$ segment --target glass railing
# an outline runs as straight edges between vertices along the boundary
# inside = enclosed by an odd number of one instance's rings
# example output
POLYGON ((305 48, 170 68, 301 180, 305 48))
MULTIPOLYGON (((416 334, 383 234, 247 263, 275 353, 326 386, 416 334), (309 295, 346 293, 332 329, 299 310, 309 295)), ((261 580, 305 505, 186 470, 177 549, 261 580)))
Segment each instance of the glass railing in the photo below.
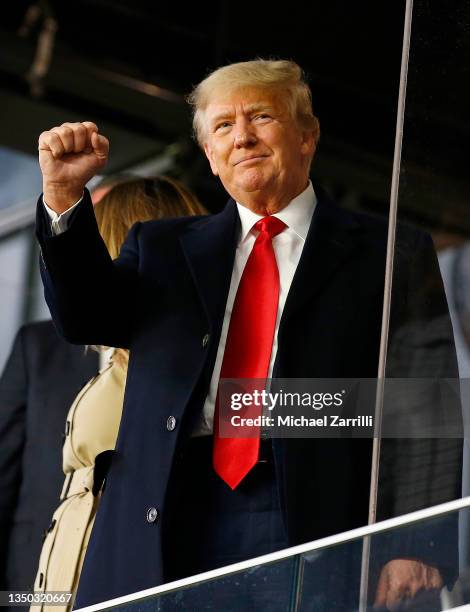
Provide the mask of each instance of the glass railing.
POLYGON ((88 612, 111 609, 122 612, 173 611, 262 612, 365 612, 393 610, 424 612, 470 609, 470 580, 470 567, 459 566, 459 524, 470 515, 470 498, 464 498, 309 543, 187 578, 82 609, 88 612), (367 584, 364 596, 360 602, 361 584, 367 584))

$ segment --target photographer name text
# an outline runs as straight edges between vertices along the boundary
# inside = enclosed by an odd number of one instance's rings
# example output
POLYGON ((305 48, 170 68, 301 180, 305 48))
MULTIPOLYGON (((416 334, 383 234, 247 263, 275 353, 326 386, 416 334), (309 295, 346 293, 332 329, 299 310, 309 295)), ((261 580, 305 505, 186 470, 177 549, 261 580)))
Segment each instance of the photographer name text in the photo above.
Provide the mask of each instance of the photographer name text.
POLYGON ((315 418, 311 418, 303 416, 295 417, 291 415, 278 415, 275 417, 264 415, 252 418, 246 418, 239 415, 233 415, 230 420, 233 427, 259 427, 263 428, 278 427, 337 427, 342 428, 365 427, 373 427, 373 417, 369 415, 362 415, 357 417, 345 418, 338 415, 325 415, 315 418))

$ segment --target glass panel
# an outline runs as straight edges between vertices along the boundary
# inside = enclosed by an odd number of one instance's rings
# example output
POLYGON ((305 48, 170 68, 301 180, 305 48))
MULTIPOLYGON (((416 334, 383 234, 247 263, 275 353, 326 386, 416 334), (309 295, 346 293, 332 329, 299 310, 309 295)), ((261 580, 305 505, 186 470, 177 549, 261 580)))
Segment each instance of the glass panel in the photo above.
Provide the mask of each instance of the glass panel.
MULTIPOLYGON (((363 609, 384 611, 392 609, 420 612, 431 612, 451 609, 455 605, 470 601, 461 595, 464 578, 457 580, 459 572, 457 544, 458 512, 444 517, 431 519, 375 535, 370 538, 369 593, 367 604, 363 609)), ((356 540, 351 542, 302 555, 300 577, 302 583, 299 587, 300 599, 299 612, 313 611, 318 612, 351 612, 359 609, 359 591, 363 540, 356 540)))
POLYGON ((112 608, 117 611, 142 612, 152 611, 165 612, 172 612, 176 610, 224 612, 257 612, 265 610, 272 612, 282 612, 292 609, 292 601, 295 597, 296 573, 298 558, 292 557, 284 560, 258 566, 219 578, 195 584, 191 586, 175 590, 157 597, 139 601, 133 604, 112 608))
POLYGON ((391 528, 369 536, 371 554, 368 572, 369 594, 363 606, 359 606, 359 591, 364 538, 355 538, 347 542, 323 547, 279 560, 172 590, 168 592, 135 599, 111 609, 123 612, 144 612, 148 611, 169 612, 174 610, 209 611, 250 611, 267 610, 277 612, 383 612, 389 610, 415 612, 434 612, 451 610, 470 602, 470 569, 467 565, 459 568, 458 553, 458 524, 470 514, 469 507, 461 510, 391 528))
MULTIPOLYGON (((426 0, 415 0, 413 10, 401 163, 393 278, 386 372, 387 377, 454 378, 467 375, 470 370, 470 336, 466 331, 470 313, 469 286, 466 277, 470 271, 467 243, 470 228, 469 215, 470 182, 468 178, 468 107, 470 97, 467 85, 469 66, 468 62, 470 13, 470 2, 464 0, 454 11, 442 0, 430 3, 426 0)), ((401 439, 382 443, 379 490, 379 519, 461 497, 462 440, 419 440, 401 439)), ((441 396, 430 402, 423 396, 420 407, 434 406, 444 420, 461 412, 461 405, 441 396)), ((402 410, 413 412, 413 397, 403 398, 402 410)), ((465 477, 468 483, 465 490, 470 492, 470 477, 465 477)), ((464 392, 462 396, 464 411, 466 402, 464 392)))

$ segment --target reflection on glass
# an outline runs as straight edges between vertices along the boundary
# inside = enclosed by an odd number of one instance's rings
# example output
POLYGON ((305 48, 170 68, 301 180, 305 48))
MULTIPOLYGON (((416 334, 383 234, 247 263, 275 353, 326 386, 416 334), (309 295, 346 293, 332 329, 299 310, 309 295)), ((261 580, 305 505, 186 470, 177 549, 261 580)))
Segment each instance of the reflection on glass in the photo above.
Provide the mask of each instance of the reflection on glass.
POLYGON ((454 334, 459 370, 461 378, 470 378, 470 243, 464 243, 460 245, 443 248, 439 253, 439 263, 444 283, 454 334))
POLYGON ((113 609, 122 612, 128 611, 133 612, 171 612, 183 610, 194 612, 258 612, 262 611, 283 612, 292 609, 292 601, 295 596, 297 558, 293 557, 268 564, 256 566, 247 570, 175 590, 160 596, 113 609))
MULTIPOLYGON (((420 265, 419 279, 427 290, 425 298, 418 301, 414 318, 400 329, 390 341, 389 350, 391 371, 400 364, 409 347, 418 345, 421 352, 419 362, 412 365, 420 368, 425 376, 470 378, 470 186, 468 163, 470 150, 468 110, 470 101, 470 91, 468 87, 470 40, 470 1, 459 2, 451 11, 444 0, 429 3, 425 0, 416 0, 413 4, 413 19, 407 85, 405 122, 401 162, 398 221, 403 226, 411 224, 432 235, 446 296, 438 286, 438 280, 429 266, 420 265), (450 318, 446 313, 447 304, 450 318)), ((424 473, 432 474, 433 490, 429 501, 447 496, 459 497, 462 493, 459 481, 461 471, 463 495, 470 495, 470 450, 466 441, 463 450, 463 471, 458 466, 459 448, 450 447, 443 441, 435 448, 411 451, 411 465, 421 465, 424 473)), ((462 568, 468 567, 470 559, 470 524, 468 513, 462 513, 460 528, 460 561, 462 568)), ((392 307, 398 308, 406 297, 401 289, 400 280, 408 274, 408 267, 397 251, 395 258, 395 277, 397 283, 392 296, 392 307)), ((463 381, 461 387, 461 409, 467 432, 470 416, 470 397, 467 381, 463 381)), ((398 500, 399 510, 409 506, 405 489, 398 500)), ((407 468, 408 459, 404 459, 401 468, 407 468)))
MULTIPOLYGON (((121 612, 171 612, 175 610, 241 612, 269 611, 278 612, 358 612, 359 586, 363 538, 356 538, 349 541, 289 556, 281 560, 261 564, 223 576, 206 580, 141 599, 137 598, 112 609, 121 612)), ((467 506, 464 510, 449 512, 414 522, 408 522, 371 535, 371 555, 367 612, 407 611, 412 612, 434 612, 450 610, 470 602, 470 567, 459 568, 457 540, 457 529, 459 522, 470 514, 470 510, 467 506), (398 579, 390 579, 394 572, 398 579), (425 565, 432 569, 423 571, 425 565)))
MULTIPOLYGON (((385 611, 391 609, 427 612, 446 609, 442 604, 441 591, 454 588, 458 573, 457 545, 457 513, 444 518, 434 519, 371 536, 371 554, 369 578, 369 594, 368 609, 385 611), (432 571, 423 571, 425 563, 432 571)), ((362 540, 356 540, 349 543, 301 555, 302 575, 302 594, 300 610, 304 612, 333 610, 342 612, 358 610, 359 583, 361 562, 362 540)))

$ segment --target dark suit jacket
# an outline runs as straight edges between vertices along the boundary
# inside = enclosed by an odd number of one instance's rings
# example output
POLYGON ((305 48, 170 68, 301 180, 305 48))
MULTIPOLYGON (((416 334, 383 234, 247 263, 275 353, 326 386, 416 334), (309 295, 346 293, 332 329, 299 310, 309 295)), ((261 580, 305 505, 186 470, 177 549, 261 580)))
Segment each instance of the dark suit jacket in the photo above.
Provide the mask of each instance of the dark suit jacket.
MULTIPOLYGON (((208 389, 216 355, 231 276, 239 225, 236 204, 231 200, 220 214, 137 224, 132 230, 117 262, 111 261, 97 231, 88 193, 76 210, 68 231, 56 237, 50 236, 50 224, 39 201, 38 208, 38 235, 41 245, 46 298, 57 325, 69 341, 127 347, 131 350, 123 416, 115 456, 87 554, 75 607, 79 607, 159 584, 162 580, 161 534, 164 523, 166 490, 177 445, 189 434, 201 410, 208 389), (160 520, 149 524, 145 517, 150 506, 160 510, 160 520), (176 417, 177 427, 170 432, 166 425, 169 416, 176 417), (209 334, 209 344, 202 340, 209 334)), ((377 372, 383 297, 387 226, 382 221, 340 210, 318 189, 319 200, 280 323, 274 375, 279 377, 332 378, 376 378, 377 372)), ((290 546, 367 524, 371 440, 275 439, 273 443, 281 506, 290 546)), ((397 250, 404 272, 397 281, 399 296, 393 317, 395 327, 403 325, 413 310, 412 279, 422 258, 437 272, 430 237, 409 228, 397 250)), ((432 498, 425 492, 412 502, 418 507, 459 496, 459 475, 453 474, 449 483, 432 498)), ((389 498, 380 518, 394 514, 394 500, 389 498)), ((446 310, 445 297, 438 305, 446 310)))
POLYGON ((4 563, 0 574, 1 590, 31 590, 34 581, 44 533, 57 506, 64 477, 62 470, 62 449, 65 421, 68 410, 79 389, 95 374, 98 368, 98 357, 96 353, 84 354, 84 348, 70 345, 59 337, 51 320, 24 325, 17 334, 13 348, 0 381, 0 563, 4 563))

